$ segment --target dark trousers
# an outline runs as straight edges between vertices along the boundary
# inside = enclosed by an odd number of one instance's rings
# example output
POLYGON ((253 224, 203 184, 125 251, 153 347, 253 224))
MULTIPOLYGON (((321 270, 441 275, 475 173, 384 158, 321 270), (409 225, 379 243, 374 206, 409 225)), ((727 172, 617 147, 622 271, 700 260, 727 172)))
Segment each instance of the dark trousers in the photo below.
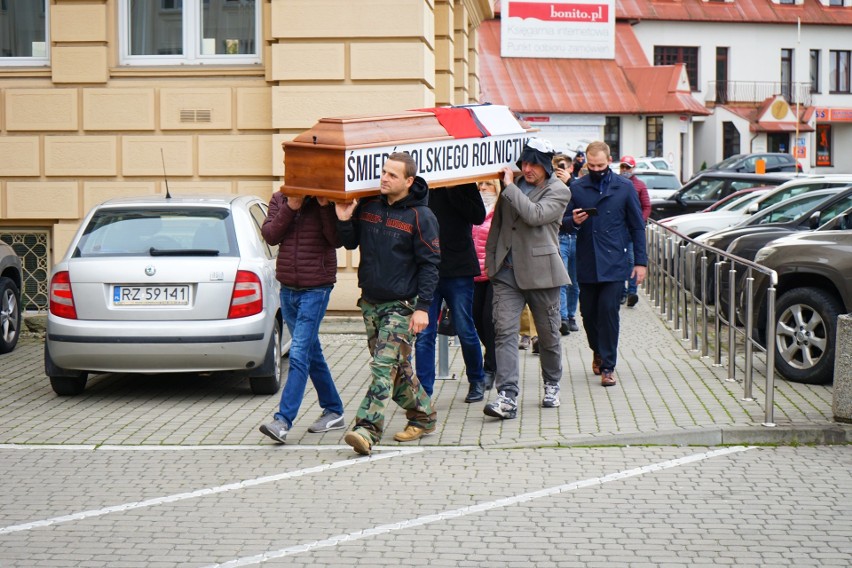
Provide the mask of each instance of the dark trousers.
POLYGON ((489 280, 474 283, 473 308, 473 315, 474 323, 480 339, 484 347, 484 369, 493 374, 496 370, 495 341, 495 333, 493 319, 493 287, 489 280))
POLYGON ((617 362, 617 351, 619 332, 619 316, 620 302, 624 289, 624 281, 589 283, 583 282, 580 287, 579 303, 588 342, 592 350, 600 355, 602 359, 601 369, 614 370, 617 362))

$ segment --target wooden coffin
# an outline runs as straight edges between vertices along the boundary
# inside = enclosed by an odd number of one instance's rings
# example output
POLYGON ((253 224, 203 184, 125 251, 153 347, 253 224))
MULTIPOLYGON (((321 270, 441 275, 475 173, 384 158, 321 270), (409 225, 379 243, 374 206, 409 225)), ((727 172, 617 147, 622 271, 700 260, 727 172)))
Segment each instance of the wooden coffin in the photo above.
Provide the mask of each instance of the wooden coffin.
POLYGON ((410 153, 418 164, 419 174, 432 188, 449 186, 495 178, 504 165, 514 166, 526 141, 534 130, 515 116, 507 107, 492 105, 471 106, 416 110, 377 116, 355 116, 324 118, 291 141, 283 143, 285 172, 285 181, 280 190, 286 194, 323 196, 341 201, 379 193, 381 169, 388 154, 398 151, 410 153))

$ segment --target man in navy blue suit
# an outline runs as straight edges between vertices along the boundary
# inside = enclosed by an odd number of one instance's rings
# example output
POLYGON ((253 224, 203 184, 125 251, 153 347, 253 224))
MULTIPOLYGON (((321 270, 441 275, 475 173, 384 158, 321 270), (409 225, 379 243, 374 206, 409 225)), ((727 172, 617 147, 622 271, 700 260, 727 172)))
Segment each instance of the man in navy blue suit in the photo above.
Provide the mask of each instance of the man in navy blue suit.
POLYGON ((577 243, 577 278, 580 284, 580 308, 589 345, 593 351, 592 370, 597 375, 601 375, 601 386, 614 386, 619 330, 619 308, 625 280, 634 276, 640 284, 645 278, 647 261, 644 219, 636 190, 630 181, 612 172, 608 166, 611 159, 609 146, 600 140, 588 145, 585 155, 588 174, 571 182, 571 201, 568 205, 574 224, 578 228, 577 243), (634 260, 630 261, 628 250, 632 245, 634 260))

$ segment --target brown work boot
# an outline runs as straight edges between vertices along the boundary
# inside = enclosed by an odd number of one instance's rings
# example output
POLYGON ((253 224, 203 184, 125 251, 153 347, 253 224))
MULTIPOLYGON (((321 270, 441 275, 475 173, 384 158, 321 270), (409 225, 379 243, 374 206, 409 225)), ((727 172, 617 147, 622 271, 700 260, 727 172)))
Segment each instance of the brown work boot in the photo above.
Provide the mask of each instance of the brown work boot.
POLYGON ((354 449, 358 454, 365 455, 371 455, 371 441, 363 436, 353 431, 345 433, 344 441, 354 449))
POLYGON ((616 386, 616 380, 612 370, 603 370, 601 376, 601 385, 605 387, 612 386, 616 386))
POLYGON ((598 353, 594 353, 592 364, 592 370, 595 375, 601 375, 601 371, 602 357, 598 353))
POLYGON ((437 429, 433 424, 432 428, 428 429, 415 425, 410 424, 405 427, 404 431, 396 433, 393 437, 397 442, 407 442, 416 440, 424 436, 432 433, 437 429))

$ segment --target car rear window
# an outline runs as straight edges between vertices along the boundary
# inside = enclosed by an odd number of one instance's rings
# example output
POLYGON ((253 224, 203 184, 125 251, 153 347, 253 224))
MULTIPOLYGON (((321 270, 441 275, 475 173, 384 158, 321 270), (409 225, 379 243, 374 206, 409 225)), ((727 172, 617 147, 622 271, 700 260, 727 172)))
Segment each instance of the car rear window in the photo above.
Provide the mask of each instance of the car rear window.
POLYGON ((74 256, 79 258, 107 256, 169 256, 238 256, 230 211, 220 208, 171 208, 127 209, 104 208, 96 212, 89 222, 74 251, 74 256))
POLYGON ((644 182, 649 189, 671 189, 675 190, 680 189, 681 186, 676 176, 656 174, 654 173, 643 172, 633 174, 644 182))

